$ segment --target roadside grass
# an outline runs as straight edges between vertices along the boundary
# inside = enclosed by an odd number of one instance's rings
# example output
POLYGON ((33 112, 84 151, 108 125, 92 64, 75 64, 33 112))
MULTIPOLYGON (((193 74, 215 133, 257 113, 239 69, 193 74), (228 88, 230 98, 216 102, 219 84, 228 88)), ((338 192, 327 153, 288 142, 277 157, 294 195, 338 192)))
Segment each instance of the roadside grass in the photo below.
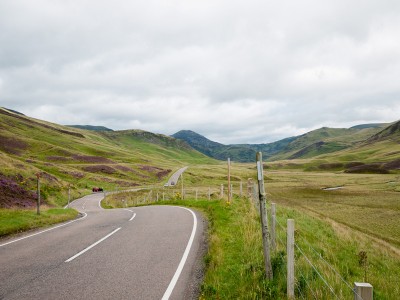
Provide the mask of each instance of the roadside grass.
POLYGON ((354 282, 370 282, 374 287, 374 299, 395 299, 400 293, 399 215, 400 207, 398 192, 400 178, 398 174, 348 174, 328 172, 305 172, 297 169, 285 170, 265 170, 265 178, 268 201, 277 203, 278 216, 277 243, 277 250, 272 253, 272 259, 274 278, 272 282, 265 280, 260 223, 256 205, 248 200, 237 196, 239 181, 243 182, 243 195, 247 195, 247 178, 254 177, 254 166, 235 164, 233 168, 233 181, 235 195, 231 205, 226 205, 226 163, 210 166, 195 166, 184 173, 185 200, 181 200, 181 181, 173 188, 161 188, 130 193, 120 193, 107 196, 109 208, 116 207, 156 204, 183 205, 198 208, 204 212, 209 221, 209 250, 205 258, 206 272, 201 299, 286 299, 286 219, 291 218, 295 219, 296 227, 296 243, 308 259, 296 248, 296 297, 308 299, 353 298, 351 288, 354 282), (307 260, 311 261, 334 291, 335 295, 310 265, 307 260), (364 251, 367 256, 366 269, 360 265, 360 254, 364 251), (220 201, 220 184, 225 184, 225 198, 220 201), (344 187, 338 190, 324 191, 324 187, 344 187), (209 187, 211 186, 211 201, 206 201, 209 187), (162 192, 168 201, 162 201, 162 192), (196 189, 199 200, 195 200, 196 189), (155 201, 157 191, 159 202, 155 201), (329 267, 337 270, 338 274, 329 267))
POLYGON ((36 215, 36 210, 8 209, 0 209, 0 238, 12 234, 17 233, 28 230, 47 226, 66 221, 76 218, 78 214, 77 210, 72 209, 50 208, 41 208, 40 215, 36 215))

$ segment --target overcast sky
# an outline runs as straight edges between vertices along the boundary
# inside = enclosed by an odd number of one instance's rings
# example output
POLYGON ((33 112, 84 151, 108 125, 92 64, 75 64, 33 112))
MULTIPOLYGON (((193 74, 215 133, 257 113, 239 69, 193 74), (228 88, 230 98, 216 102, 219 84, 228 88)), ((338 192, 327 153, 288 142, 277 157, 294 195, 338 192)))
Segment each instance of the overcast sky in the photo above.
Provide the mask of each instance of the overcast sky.
POLYGON ((110 1, 88 0, 0 0, 0 106, 14 109, 33 117, 61 124, 83 124, 100 125, 115 129, 139 129, 170 135, 181 129, 190 129, 220 143, 264 143, 299 134, 321 127, 349 127, 358 124, 376 122, 391 122, 400 119, 400 1, 396 0, 275 0, 196 0, 116 0, 110 1))

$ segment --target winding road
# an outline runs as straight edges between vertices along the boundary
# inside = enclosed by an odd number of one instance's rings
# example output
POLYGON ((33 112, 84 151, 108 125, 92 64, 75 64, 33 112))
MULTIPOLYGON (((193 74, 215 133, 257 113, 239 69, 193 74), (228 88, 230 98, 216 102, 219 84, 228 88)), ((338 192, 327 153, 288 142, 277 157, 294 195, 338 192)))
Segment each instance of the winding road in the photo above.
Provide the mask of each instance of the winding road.
POLYGON ((165 185, 166 186, 175 186, 177 184, 178 180, 181 175, 188 167, 187 166, 182 168, 181 168, 178 170, 172 175, 171 176, 168 181, 165 185))
POLYGON ((203 219, 195 212, 186 208, 171 206, 154 206, 123 209, 105 210, 100 207, 103 193, 89 195, 75 201, 70 205, 81 212, 81 218, 39 231, 32 232, 0 241, 0 299, 194 299, 198 290, 201 270, 201 257, 204 250, 203 219))

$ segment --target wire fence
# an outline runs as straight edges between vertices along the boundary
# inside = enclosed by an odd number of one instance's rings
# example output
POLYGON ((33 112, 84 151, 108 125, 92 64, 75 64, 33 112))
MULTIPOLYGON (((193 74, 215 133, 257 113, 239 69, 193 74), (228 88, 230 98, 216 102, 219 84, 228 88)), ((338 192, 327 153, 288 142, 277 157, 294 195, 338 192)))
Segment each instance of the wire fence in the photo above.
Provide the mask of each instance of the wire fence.
MULTIPOLYGON (((295 260, 296 264, 295 273, 295 297, 301 299, 353 299, 356 295, 358 300, 364 300, 338 270, 336 266, 331 262, 306 239, 295 234, 296 238, 295 246, 295 260)), ((270 238, 275 239, 276 248, 275 253, 282 251, 286 252, 287 246, 287 242, 286 238, 287 232, 287 227, 280 220, 284 220, 284 216, 275 216, 275 236, 270 238)), ((251 200, 257 207, 258 193, 254 185, 251 189, 251 200)), ((287 280, 287 275, 285 274, 285 280, 287 280)), ((270 220, 274 219, 271 216, 270 220)))
MULTIPOLYGON (((295 234, 296 242, 294 243, 295 251, 295 297, 301 299, 353 299, 356 295, 358 300, 364 300, 338 270, 336 266, 331 262, 306 239, 295 234)), ((227 200, 227 187, 221 186, 197 187, 183 187, 175 186, 166 188, 164 187, 145 187, 136 189, 128 193, 119 190, 115 207, 124 207, 152 203, 160 201, 188 199, 195 200, 227 200)), ((275 236, 273 237, 275 241, 275 248, 272 255, 281 255, 286 252, 287 246, 287 227, 282 222, 286 216, 275 216, 275 236)), ((250 181, 247 184, 247 190, 242 188, 242 184, 231 189, 232 196, 244 197, 250 200, 259 212, 258 192, 257 185, 250 181)), ((281 270, 280 274, 287 283, 287 274, 285 270, 281 270)), ((286 269, 286 262, 283 262, 282 269, 286 269)))

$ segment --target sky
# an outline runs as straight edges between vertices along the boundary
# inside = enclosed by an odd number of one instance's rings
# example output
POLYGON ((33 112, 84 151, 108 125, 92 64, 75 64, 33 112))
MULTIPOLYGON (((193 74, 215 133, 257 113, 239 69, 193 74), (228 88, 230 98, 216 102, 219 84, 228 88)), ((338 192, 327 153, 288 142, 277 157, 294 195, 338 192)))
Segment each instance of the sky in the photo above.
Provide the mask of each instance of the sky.
POLYGON ((170 135, 180 130, 192 130, 220 143, 265 143, 300 134, 325 126, 345 128, 364 123, 392 122, 400 119, 400 0, 242 0, 109 0, 0 0, 0 106, 16 110, 32 117, 64 125, 72 124, 105 126, 115 130, 138 129, 170 135))

